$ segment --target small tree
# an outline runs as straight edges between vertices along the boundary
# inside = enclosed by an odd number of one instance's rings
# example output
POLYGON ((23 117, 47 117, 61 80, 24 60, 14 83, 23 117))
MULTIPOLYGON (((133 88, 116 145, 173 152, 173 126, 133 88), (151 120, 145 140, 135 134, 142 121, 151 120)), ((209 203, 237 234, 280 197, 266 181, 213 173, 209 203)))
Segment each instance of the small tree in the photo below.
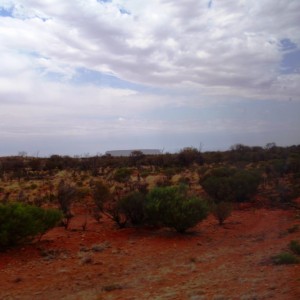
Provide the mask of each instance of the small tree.
POLYGON ((67 229, 70 221, 73 216, 72 212, 71 211, 71 206, 77 196, 77 189, 73 186, 69 184, 65 183, 65 181, 61 180, 58 186, 57 194, 57 198, 60 208, 63 213, 64 218, 63 223, 64 227, 67 229))
POLYGON ((149 194, 147 198, 147 203, 146 210, 148 222, 156 224, 160 224, 167 227, 174 228, 177 232, 184 233, 188 229, 195 226, 198 223, 207 217, 208 211, 207 204, 200 198, 188 195, 186 186, 178 186, 172 187, 158 187, 153 189, 149 194))
POLYGON ((121 210, 119 203, 119 199, 113 199, 108 187, 102 182, 100 181, 95 183, 94 183, 92 187, 92 195, 96 208, 94 212, 94 216, 99 220, 101 218, 101 214, 105 215, 111 219, 121 228, 125 227, 127 222, 127 218, 121 210))
POLYGON ((97 181, 92 184, 92 196, 95 204, 97 208, 100 212, 103 212, 105 202, 109 199, 110 195, 110 192, 108 187, 101 181, 97 181))
POLYGON ((140 164, 145 156, 142 151, 139 150, 135 150, 131 152, 129 159, 130 163, 134 166, 135 166, 139 167, 140 165, 140 164))
POLYGON ((180 151, 178 155, 178 160, 181 165, 185 167, 188 167, 194 163, 196 163, 200 165, 203 165, 204 161, 204 159, 200 151, 195 148, 191 147, 187 147, 180 151))

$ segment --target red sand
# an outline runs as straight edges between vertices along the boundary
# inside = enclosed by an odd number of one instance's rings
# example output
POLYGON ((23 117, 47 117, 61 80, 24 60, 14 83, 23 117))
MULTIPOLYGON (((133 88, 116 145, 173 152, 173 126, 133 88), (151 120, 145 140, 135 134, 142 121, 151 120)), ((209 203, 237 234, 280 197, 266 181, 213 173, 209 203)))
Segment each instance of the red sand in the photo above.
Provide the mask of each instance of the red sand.
POLYGON ((212 299, 216 300, 241 299, 245 300, 264 299, 292 300, 300 299, 300 265, 273 265, 270 258, 286 249, 289 242, 300 238, 300 230, 289 234, 288 229, 300 223, 295 211, 257 209, 234 211, 223 227, 218 226, 214 218, 210 217, 184 236, 167 229, 117 229, 110 220, 104 219, 98 225, 93 219, 89 220, 87 231, 81 231, 82 217, 78 216, 71 221, 70 229, 56 228, 45 235, 41 242, 0 253, 0 299, 123 299, 184 299, 199 300, 212 299))

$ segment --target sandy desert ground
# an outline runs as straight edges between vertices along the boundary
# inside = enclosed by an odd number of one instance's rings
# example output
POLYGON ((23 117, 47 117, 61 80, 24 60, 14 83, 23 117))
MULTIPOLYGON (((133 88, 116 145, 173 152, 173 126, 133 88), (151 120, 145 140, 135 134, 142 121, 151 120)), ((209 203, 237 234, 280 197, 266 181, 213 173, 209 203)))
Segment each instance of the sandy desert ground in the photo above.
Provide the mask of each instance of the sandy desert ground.
POLYGON ((64 299, 68 300, 83 299, 182 299, 199 300, 212 299, 216 300, 241 299, 245 300, 264 299, 292 300, 300 299, 300 265, 273 265, 271 257, 286 250, 291 240, 300 240, 300 223, 299 212, 293 210, 249 209, 235 210, 223 227, 218 226, 216 220, 211 216, 183 236, 169 229, 133 228, 117 229, 111 221, 104 218, 98 223, 90 218, 87 230, 82 232, 81 226, 83 216, 79 214, 73 219, 69 230, 59 227, 52 230, 45 235, 40 242, 7 251, 0 254, 0 299, 6 300, 13 299, 64 299))

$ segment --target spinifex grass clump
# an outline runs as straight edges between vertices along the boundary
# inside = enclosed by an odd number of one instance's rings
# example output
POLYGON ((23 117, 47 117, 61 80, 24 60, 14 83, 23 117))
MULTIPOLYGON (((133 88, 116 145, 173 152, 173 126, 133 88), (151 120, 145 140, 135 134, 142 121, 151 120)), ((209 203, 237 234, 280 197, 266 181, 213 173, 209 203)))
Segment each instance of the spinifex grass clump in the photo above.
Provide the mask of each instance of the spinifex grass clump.
POLYGON ((13 246, 27 242, 31 240, 37 236, 41 236, 50 229, 54 227, 62 218, 62 214, 58 210, 50 209, 45 209, 35 206, 18 203, 10 203, 8 204, 0 204, 0 250, 13 246))

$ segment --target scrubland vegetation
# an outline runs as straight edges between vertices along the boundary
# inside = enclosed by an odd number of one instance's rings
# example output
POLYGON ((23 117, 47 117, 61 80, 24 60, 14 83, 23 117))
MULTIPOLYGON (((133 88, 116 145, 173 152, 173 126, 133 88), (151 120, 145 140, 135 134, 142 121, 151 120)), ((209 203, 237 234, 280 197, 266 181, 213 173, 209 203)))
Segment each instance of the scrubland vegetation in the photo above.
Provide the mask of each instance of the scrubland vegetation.
MULTIPOLYGON (((265 148, 235 145, 225 152, 201 152, 194 148, 186 148, 175 154, 145 155, 139 151, 134 151, 130 157, 113 157, 109 155, 90 157, 74 157, 53 155, 48 158, 41 158, 22 156, 0 158, 0 179, 1 218, 0 235, 2 248, 25 242, 59 224, 67 229, 74 215, 72 209, 75 204, 84 206, 87 216, 91 215, 99 222, 104 215, 109 217, 121 228, 131 226, 150 226, 174 228, 178 232, 183 233, 207 217, 209 213, 213 214, 220 225, 224 224, 234 208, 243 203, 251 203, 257 206, 292 208, 294 205, 293 200, 300 196, 300 146, 280 147, 269 143, 265 148)), ((86 217, 81 229, 86 230, 88 226, 86 217)))
POLYGON ((113 157, 108 155, 92 157, 74 157, 54 155, 48 158, 31 157, 23 155, 0 158, 0 266, 7 276, 0 277, 0 284, 5 287, 0 295, 4 299, 32 299, 32 295, 37 295, 37 299, 58 299, 70 294, 70 299, 133 299, 168 299, 192 299, 206 295, 207 299, 297 299, 299 282, 300 242, 300 146, 284 147, 269 144, 265 148, 236 145, 224 152, 201 152, 193 148, 186 148, 176 154, 146 155, 136 150, 130 157, 113 157), (232 287, 224 290, 224 285, 232 287))

